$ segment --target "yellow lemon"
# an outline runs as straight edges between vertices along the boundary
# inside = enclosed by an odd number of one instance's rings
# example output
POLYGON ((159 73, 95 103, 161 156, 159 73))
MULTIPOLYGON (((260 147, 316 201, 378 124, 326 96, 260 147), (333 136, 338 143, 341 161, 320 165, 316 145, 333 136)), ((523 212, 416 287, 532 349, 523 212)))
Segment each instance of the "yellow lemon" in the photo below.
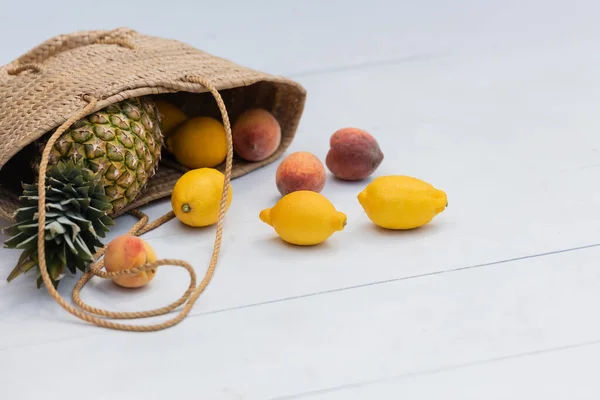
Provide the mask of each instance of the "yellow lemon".
POLYGON ((324 241, 337 231, 343 230, 346 224, 347 219, 345 214, 336 210, 332 203, 323 195, 314 191, 302 190, 290 193, 280 199, 274 207, 261 211, 259 216, 262 221, 273 227, 278 235, 286 242, 297 245, 315 245, 324 241))
MULTIPOLYGON (((172 209, 176 217, 185 224, 192 227, 199 227, 211 225, 216 223, 218 219, 221 199, 224 185, 224 175, 220 171, 210 168, 201 168, 186 172, 183 176, 179 178, 174 187, 171 198, 172 209)), ((227 211, 231 203, 232 197, 231 186, 229 186, 226 200, 225 211, 227 211)))
POLYGON ((194 117, 185 122, 171 135, 166 139, 167 149, 174 155, 178 162, 187 167, 193 169, 208 167, 214 167, 220 164, 225 160, 227 153, 227 144, 226 133, 223 124, 219 121, 210 117, 194 117))
POLYGON ((183 123, 188 118, 186 114, 181 110, 173 104, 161 99, 157 99, 155 102, 161 116, 161 127, 164 135, 170 134, 172 130, 183 123))
POLYGON ((447 196, 445 192, 436 188, 430 184, 414 177, 395 175, 390 176, 382 176, 375 179, 358 195, 358 200, 370 220, 382 228, 399 230, 416 228, 427 224, 447 207, 447 196))

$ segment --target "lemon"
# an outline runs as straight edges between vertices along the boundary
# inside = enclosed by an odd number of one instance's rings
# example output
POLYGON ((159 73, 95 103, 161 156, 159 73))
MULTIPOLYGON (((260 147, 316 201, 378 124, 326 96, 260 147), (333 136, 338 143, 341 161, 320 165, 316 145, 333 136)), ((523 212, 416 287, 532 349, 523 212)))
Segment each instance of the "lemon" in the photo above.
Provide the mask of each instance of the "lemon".
MULTIPOLYGON (((224 185, 224 174, 217 170, 212 168, 200 168, 186 172, 183 176, 179 178, 174 187, 171 198, 172 209, 176 217, 185 224, 192 227, 199 227, 211 225, 216 223, 218 219, 221 199, 224 185)), ((232 197, 231 185, 229 186, 226 200, 225 211, 227 211, 231 203, 232 197)))
POLYGON ((223 124, 219 121, 210 117, 195 117, 186 121, 173 132, 166 140, 167 149, 173 154, 179 163, 191 169, 217 166, 225 160, 227 153, 227 142, 226 133, 223 124))
POLYGON ((161 126, 162 130, 165 135, 169 134, 175 128, 184 122, 188 117, 184 112, 174 105, 158 98, 155 102, 161 116, 161 126))
POLYGON ((332 203, 323 195, 314 191, 300 190, 286 195, 279 200, 274 207, 261 211, 259 216, 262 221, 273 227, 278 235, 286 242, 297 245, 315 245, 324 241, 336 232, 344 229, 347 219, 345 214, 336 210, 332 203))
POLYGON ((427 224, 447 207, 447 196, 445 192, 436 188, 430 184, 417 178, 399 175, 377 177, 371 182, 366 187, 358 196, 358 200, 370 220, 382 228, 399 230, 416 228, 427 224))

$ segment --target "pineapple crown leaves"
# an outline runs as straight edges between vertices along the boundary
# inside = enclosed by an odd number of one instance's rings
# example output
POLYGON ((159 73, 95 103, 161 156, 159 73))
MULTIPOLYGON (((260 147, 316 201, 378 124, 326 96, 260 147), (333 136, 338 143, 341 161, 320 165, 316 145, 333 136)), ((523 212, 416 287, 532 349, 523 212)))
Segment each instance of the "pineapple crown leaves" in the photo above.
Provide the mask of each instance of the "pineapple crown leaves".
MULTIPOLYGON (((71 159, 60 161, 48 169, 46 181, 46 218, 44 234, 46 263, 50 277, 55 287, 66 273, 66 268, 74 275, 77 269, 84 271, 94 260, 93 255, 98 247, 104 246, 99 238, 103 238, 114 222, 108 215, 112 208, 111 200, 105 193, 99 176, 79 162, 71 159)), ((37 287, 41 287, 43 283, 39 269, 37 248, 38 228, 38 184, 23 184, 23 192, 19 199, 21 204, 15 215, 16 222, 4 230, 9 237, 4 243, 4 247, 23 251, 16 265, 7 278, 10 281, 32 269, 37 268, 37 287)))

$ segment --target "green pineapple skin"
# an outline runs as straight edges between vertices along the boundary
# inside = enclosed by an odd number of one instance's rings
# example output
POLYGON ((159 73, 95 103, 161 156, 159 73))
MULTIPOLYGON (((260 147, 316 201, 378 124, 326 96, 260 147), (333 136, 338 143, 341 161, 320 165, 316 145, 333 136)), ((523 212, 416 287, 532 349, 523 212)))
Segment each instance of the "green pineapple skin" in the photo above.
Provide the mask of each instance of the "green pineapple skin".
MULTIPOLYGON (((161 157, 161 150, 163 146, 163 137, 160 126, 160 115, 153 101, 148 97, 139 97, 124 100, 108 106, 78 121, 58 138, 50 153, 49 166, 54 165, 61 160, 71 159, 76 162, 83 161, 85 166, 100 175, 106 195, 111 198, 113 215, 130 204, 145 187, 150 177, 154 175, 161 157)), ((44 147, 43 141, 39 146, 44 147)))
MULTIPOLYGON (((94 260, 93 255, 104 244, 100 241, 115 222, 107 215, 112 208, 111 199, 106 195, 99 175, 72 160, 61 161, 49 168, 46 179, 46 218, 44 231, 46 264, 52 284, 57 288, 60 281, 68 272, 75 274, 77 270, 85 271, 94 260)), ((24 184, 20 200, 21 206, 15 213, 15 223, 3 230, 9 237, 4 244, 5 248, 23 250, 16 265, 7 278, 9 282, 34 268, 37 272, 37 288, 41 287, 43 283, 41 276, 37 249, 38 227, 38 203, 39 199, 37 184, 24 184)))

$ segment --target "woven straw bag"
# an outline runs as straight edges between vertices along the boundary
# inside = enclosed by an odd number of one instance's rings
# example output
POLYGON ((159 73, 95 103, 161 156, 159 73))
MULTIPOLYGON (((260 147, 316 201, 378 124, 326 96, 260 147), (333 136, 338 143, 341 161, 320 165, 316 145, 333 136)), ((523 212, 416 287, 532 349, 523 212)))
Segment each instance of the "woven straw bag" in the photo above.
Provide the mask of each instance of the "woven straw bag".
MULTIPOLYGON (((299 84, 287 79, 252 70, 194 48, 178 41, 138 34, 130 29, 122 28, 111 31, 94 31, 63 35, 48 40, 13 62, 0 68, 0 217, 10 219, 18 204, 17 199, 22 173, 19 158, 15 156, 35 140, 65 122, 67 118, 89 104, 84 98, 86 94, 98 100, 92 112, 124 99, 150 94, 177 93, 172 99, 187 107, 186 111, 191 114, 200 112, 220 118, 219 109, 206 87, 192 78, 197 77, 208 80, 220 92, 230 120, 234 120, 240 112, 251 107, 262 107, 272 112, 281 125, 282 135, 281 145, 272 157, 260 162, 248 162, 234 157, 231 178, 239 177, 280 157, 292 141, 304 107, 305 91, 299 84)), ((144 191, 124 212, 137 208, 151 201, 169 196, 174 183, 186 169, 166 159, 144 191)), ((224 164, 218 168, 224 170, 224 164)))
MULTIPOLYGON (((305 91, 297 82, 250 69, 207 53, 179 41, 144 35, 126 27, 108 31, 88 31, 62 35, 49 39, 9 64, 0 68, 0 217, 11 221, 17 207, 21 181, 25 179, 28 146, 45 134, 55 129, 57 137, 80 118, 127 98, 149 95, 164 95, 184 109, 190 115, 210 115, 223 120, 228 139, 227 160, 218 168, 225 173, 225 194, 231 179, 244 175, 279 158, 292 141, 303 111, 306 95, 305 91), (282 135, 281 145, 273 155, 260 162, 249 162, 236 158, 232 148, 230 123, 242 112, 254 106, 269 110, 280 123, 282 135)), ((108 273, 102 270, 102 248, 97 255, 97 261, 75 286, 73 300, 79 308, 74 307, 65 301, 51 285, 45 264, 43 234, 38 241, 42 278, 50 294, 68 312, 86 321, 108 328, 133 331, 152 331, 175 325, 185 317, 212 277, 219 253, 223 227, 225 196, 223 196, 212 258, 207 273, 197 287, 194 269, 182 260, 161 260, 128 272, 108 273), (84 284, 94 276, 108 278, 152 269, 162 265, 178 266, 187 269, 190 274, 190 287, 180 299, 162 309, 140 312, 118 313, 97 309, 82 302, 79 293, 84 284), (105 318, 120 319, 151 317, 169 312, 184 304, 183 308, 175 318, 155 325, 128 325, 111 322, 105 318)), ((140 235, 173 218, 172 212, 151 223, 137 208, 152 201, 170 196, 174 184, 187 169, 164 156, 157 172, 133 203, 119 213, 130 212, 141 219, 131 230, 130 234, 140 235)), ((47 161, 41 160, 38 188, 42 195, 47 161)), ((39 234, 43 232, 45 195, 40 198, 39 234)))

